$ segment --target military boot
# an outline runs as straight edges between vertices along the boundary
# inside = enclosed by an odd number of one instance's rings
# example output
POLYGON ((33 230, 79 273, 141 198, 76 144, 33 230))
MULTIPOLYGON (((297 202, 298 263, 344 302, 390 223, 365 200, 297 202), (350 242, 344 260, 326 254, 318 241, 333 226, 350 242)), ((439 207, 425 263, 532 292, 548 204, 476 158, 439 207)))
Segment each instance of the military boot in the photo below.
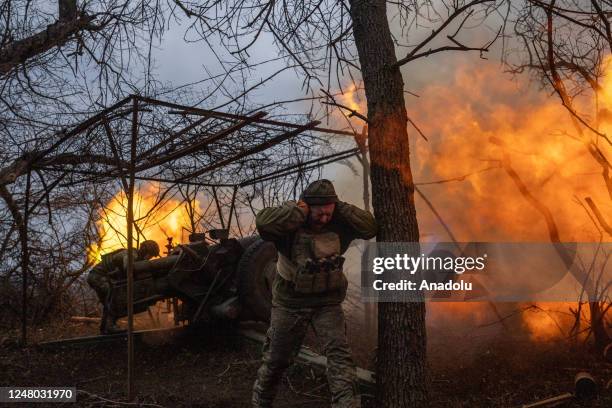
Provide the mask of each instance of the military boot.
POLYGON ((125 330, 120 328, 117 324, 117 319, 110 314, 105 307, 101 321, 100 331, 102 335, 115 334, 125 332, 125 330))

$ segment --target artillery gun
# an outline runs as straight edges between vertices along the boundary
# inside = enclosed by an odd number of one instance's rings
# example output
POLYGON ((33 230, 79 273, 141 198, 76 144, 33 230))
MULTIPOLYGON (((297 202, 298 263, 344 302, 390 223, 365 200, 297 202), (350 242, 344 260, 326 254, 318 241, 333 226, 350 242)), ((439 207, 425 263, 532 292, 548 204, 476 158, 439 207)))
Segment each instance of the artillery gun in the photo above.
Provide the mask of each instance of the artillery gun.
MULTIPOLYGON (((166 256, 155 259, 134 262, 134 313, 144 312, 158 301, 167 300, 172 302, 175 322, 193 323, 219 319, 269 321, 272 295, 271 288, 276 271, 275 266, 277 255, 274 245, 255 236, 240 239, 228 238, 227 230, 211 230, 208 235, 215 241, 208 243, 204 234, 191 234, 190 243, 173 247, 166 256)), ((127 283, 125 271, 119 271, 111 276, 111 288, 106 307, 114 317, 124 317, 127 313, 127 283)))

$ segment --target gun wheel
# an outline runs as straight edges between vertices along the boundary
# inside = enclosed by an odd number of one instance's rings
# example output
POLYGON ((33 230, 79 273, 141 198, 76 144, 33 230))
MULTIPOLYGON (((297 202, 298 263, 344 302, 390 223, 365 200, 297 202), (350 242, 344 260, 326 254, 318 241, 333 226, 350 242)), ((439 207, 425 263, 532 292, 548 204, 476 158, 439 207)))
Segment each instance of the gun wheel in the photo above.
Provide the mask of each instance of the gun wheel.
POLYGON ((258 239, 247 248, 239 261, 237 269, 239 294, 241 303, 245 314, 245 320, 249 319, 267 322, 269 321, 272 304, 272 286, 276 273, 276 268, 277 252, 275 246, 270 242, 258 239))

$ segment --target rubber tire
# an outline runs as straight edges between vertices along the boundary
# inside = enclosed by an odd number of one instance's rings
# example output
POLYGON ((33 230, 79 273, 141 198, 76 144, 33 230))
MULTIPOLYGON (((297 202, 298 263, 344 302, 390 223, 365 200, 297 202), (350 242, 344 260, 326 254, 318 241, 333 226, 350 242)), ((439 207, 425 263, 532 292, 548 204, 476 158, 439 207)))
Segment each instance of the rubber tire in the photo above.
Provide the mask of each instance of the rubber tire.
POLYGON ((245 320, 254 320, 258 321, 269 322, 272 305, 272 284, 276 274, 276 268, 277 252, 273 243, 258 238, 255 242, 248 247, 242 256, 237 266, 238 286, 238 293, 245 315, 245 320))

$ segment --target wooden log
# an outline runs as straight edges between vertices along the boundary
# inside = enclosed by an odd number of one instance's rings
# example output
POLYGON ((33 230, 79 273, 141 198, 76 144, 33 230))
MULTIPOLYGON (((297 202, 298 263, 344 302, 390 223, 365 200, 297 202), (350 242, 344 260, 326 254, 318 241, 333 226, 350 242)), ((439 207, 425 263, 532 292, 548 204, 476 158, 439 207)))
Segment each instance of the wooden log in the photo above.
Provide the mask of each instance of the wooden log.
POLYGON ((101 320, 101 318, 97 317, 93 317, 75 316, 71 316, 69 320, 73 322, 86 323, 94 323, 99 324, 101 320))
POLYGON ((524 408, 532 408, 549 406, 572 398, 575 396, 571 393, 565 393, 557 396, 538 401, 530 404, 525 404, 520 407, 524 408))

